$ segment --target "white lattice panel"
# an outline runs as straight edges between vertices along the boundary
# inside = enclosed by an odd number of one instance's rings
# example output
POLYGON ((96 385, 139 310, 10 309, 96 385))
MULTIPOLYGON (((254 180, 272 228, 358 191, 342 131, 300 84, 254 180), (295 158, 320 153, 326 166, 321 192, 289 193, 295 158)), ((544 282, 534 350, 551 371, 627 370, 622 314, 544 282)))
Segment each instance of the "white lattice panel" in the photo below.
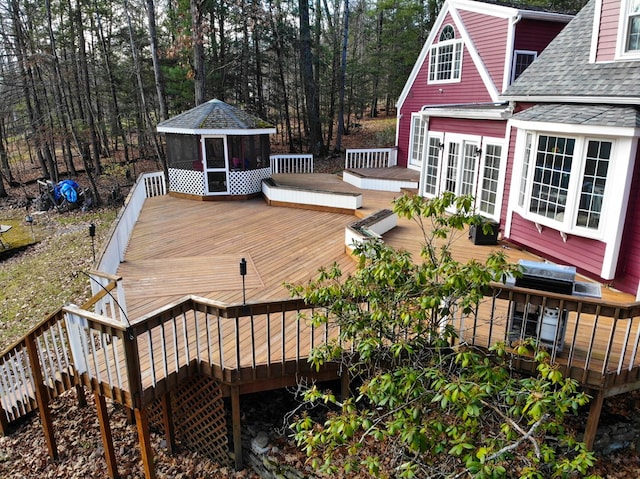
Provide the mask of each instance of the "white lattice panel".
POLYGON ((245 195, 257 193, 262 191, 262 180, 271 177, 271 168, 264 168, 262 169, 244 171, 233 171, 229 172, 229 193, 232 195, 245 195))
POLYGON ((200 196, 205 196, 204 183, 204 172, 199 171, 169 168, 169 191, 200 196))

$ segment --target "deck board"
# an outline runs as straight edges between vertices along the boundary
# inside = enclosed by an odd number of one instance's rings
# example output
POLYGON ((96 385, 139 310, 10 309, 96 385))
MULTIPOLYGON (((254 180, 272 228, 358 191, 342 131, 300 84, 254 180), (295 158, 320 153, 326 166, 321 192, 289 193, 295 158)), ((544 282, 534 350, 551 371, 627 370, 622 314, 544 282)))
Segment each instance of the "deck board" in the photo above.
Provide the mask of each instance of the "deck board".
MULTIPOLYGON (((283 283, 303 283, 314 277, 319 269, 337 263, 346 275, 355 271, 356 261, 345 252, 344 228, 359 217, 392 206, 392 201, 401 194, 376 191, 359 190, 363 195, 363 208, 354 215, 267 205, 262 199, 220 202, 202 202, 168 196, 149 198, 145 204, 118 272, 123 278, 129 317, 134 320, 190 294, 196 295, 230 304, 242 302, 242 279, 239 273, 239 261, 244 257, 249 265, 245 283, 247 303, 288 299, 290 295, 283 283)), ((222 350, 225 366, 244 368, 297 360, 297 350, 303 358, 307 356, 312 338, 308 327, 304 324, 300 335, 289 323, 285 332, 285 358, 282 357, 282 332, 279 324, 272 324, 270 333, 271 357, 267 353, 267 332, 263 324, 255 324, 253 341, 245 324, 240 333, 240 365, 235 356, 233 328, 224 328, 222 350)), ((460 232, 452 244, 453 256, 459 260, 482 259, 495 250, 503 251, 513 263, 521 259, 536 260, 540 258, 503 241, 494 246, 473 245, 466 232, 460 232)), ((384 241, 397 248, 407 249, 417 260, 422 244, 421 234, 416 222, 399 218, 397 227, 384 235, 384 241)), ((344 191, 355 188, 342 183, 337 175, 278 175, 279 182, 328 191, 344 191)), ((217 325, 213 325, 207 340, 200 339, 196 354, 214 367, 220 365, 220 351, 217 325)), ((151 384, 150 353, 141 343, 141 365, 145 386, 151 384)), ((164 329, 169 346, 166 352, 169 370, 176 357, 172 331, 164 329)), ((603 298, 622 302, 634 300, 631 296, 618 293, 603 286, 603 298)), ((154 352, 155 377, 160 380, 164 374, 164 359, 154 352)), ((574 322, 567 327, 567 341, 585 342, 584 335, 573 332, 574 322)), ((494 329, 504 331, 506 312, 494 319, 494 329)), ((487 344, 496 340, 494 332, 490 340, 488 322, 484 325, 487 344)), ((155 345, 160 343, 160 333, 154 329, 152 340, 155 345)), ((581 317, 581 332, 589 329, 588 320, 581 317)), ((189 342, 196 345, 195 331, 188 331, 189 342)), ((206 329, 203 316, 198 322, 200 334, 206 329)), ((606 338, 598 338, 598 346, 606 350, 606 338)), ((584 358, 573 357, 574 364, 584 362, 584 358)), ((178 350, 183 333, 179 331, 178 350)), ((622 351, 622 344, 616 344, 617 351, 622 351)), ((240 321, 243 325, 249 319, 241 317, 240 321)), ((177 351, 184 360, 185 351, 177 351)))

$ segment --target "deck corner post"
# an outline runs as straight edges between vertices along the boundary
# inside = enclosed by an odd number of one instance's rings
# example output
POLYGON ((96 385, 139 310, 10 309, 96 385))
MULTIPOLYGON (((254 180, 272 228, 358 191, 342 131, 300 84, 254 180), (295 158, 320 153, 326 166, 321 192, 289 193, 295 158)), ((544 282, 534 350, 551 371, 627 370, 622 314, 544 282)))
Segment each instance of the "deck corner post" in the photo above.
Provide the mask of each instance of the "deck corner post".
POLYGON ((584 434, 584 441, 588 450, 593 451, 593 447, 595 442, 599 421, 604 400, 604 390, 594 391, 595 395, 591 403, 584 434))
POLYGON ((146 479, 156 479, 155 468, 153 458, 153 452, 151 446, 149 426, 147 413, 145 409, 136 408, 134 410, 142 460, 143 464, 143 467, 146 479))
POLYGON ((98 416, 106 463, 109 477, 113 479, 118 479, 117 465, 111 430, 108 415, 105 398, 98 391, 94 391, 95 404, 98 416))
POLYGON ((173 454, 175 450, 175 435, 174 424, 172 418, 172 414, 171 397, 169 392, 162 395, 162 403, 163 425, 165 434, 165 438, 167 446, 167 450, 169 454, 173 454))
POLYGON ((235 461, 235 470, 242 470, 243 466, 241 431, 240 393, 239 387, 231 387, 232 424, 233 430, 233 442, 235 461))
POLYGON ((30 334, 25 337, 28 357, 31 367, 32 378, 34 383, 36 399, 38 405, 40 417, 50 457, 56 461, 58 457, 57 447, 54 434, 52 420, 48 400, 48 395, 46 391, 34 336, 30 334))

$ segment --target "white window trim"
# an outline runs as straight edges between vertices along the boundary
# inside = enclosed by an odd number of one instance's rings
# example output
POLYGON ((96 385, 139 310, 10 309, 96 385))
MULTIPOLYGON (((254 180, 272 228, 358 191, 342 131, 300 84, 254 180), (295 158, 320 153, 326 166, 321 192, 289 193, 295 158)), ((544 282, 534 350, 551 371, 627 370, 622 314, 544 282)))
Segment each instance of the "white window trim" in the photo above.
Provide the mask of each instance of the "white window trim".
POLYGON ((619 25, 617 38, 615 59, 619 60, 640 59, 640 50, 626 51, 629 22, 628 23, 629 16, 630 0, 621 0, 619 19, 619 25))
POLYGON ((444 170, 449 149, 449 142, 459 142, 461 149, 465 143, 475 144, 482 151, 478 162, 475 174, 473 195, 476 199, 476 212, 489 219, 496 221, 500 221, 504 196, 507 158, 508 151, 506 147, 507 143, 504 138, 484 137, 473 135, 467 135, 425 130, 425 137, 420 179, 420 194, 427 198, 436 197, 443 193, 446 181, 446 175, 444 170), (479 210, 479 200, 476 196, 480 194, 482 173, 485 166, 486 145, 500 146, 501 150, 500 165, 498 183, 498 190, 496 194, 496 206, 494 214, 490 215, 479 210), (435 194, 425 192, 428 149, 429 141, 435 138, 444 146, 439 150, 438 159, 438 175, 435 194))
POLYGON ((482 151, 479 165, 478 182, 476 186, 476 193, 477 213, 485 217, 499 223, 501 216, 502 205, 504 197, 507 156, 507 150, 505 141, 501 139, 488 137, 484 137, 481 145, 482 151), (493 215, 480 211, 479 206, 480 198, 479 198, 482 176, 485 166, 487 146, 489 145, 501 147, 501 151, 498 184, 498 189, 496 193, 495 211, 493 215))
MULTIPOLYGON (((458 36, 455 38, 450 40, 434 42, 429 49, 428 62, 427 60, 428 67, 427 84, 438 84, 457 83, 461 82, 464 57, 464 40, 458 36), (452 72, 452 78, 446 79, 437 79, 438 71, 437 67, 432 78, 432 60, 435 51, 436 60, 438 56, 441 48, 453 45, 452 72), (458 45, 460 49, 460 64, 457 76, 455 74, 455 53, 458 45)), ((437 59, 434 65, 438 66, 437 59)))
POLYGON ((439 148, 438 159, 438 180, 436 183, 436 194, 426 193, 425 189, 426 183, 426 175, 428 148, 430 140, 434 138, 439 140, 440 144, 443 145, 444 137, 444 133, 425 130, 425 137, 422 162, 420 170, 420 194, 425 197, 430 198, 436 197, 439 192, 439 187, 440 183, 439 178, 441 177, 443 153, 443 148, 439 148))
POLYGON ((538 55, 537 51, 529 50, 514 50, 513 55, 512 66, 510 74, 510 83, 513 83, 515 80, 515 74, 516 62, 518 54, 525 55, 533 55, 534 57, 534 62, 537 58, 537 54, 538 55))
POLYGON ((409 155, 407 167, 408 169, 421 170, 421 168, 427 145, 427 139, 428 117, 418 112, 414 112, 411 114, 409 144, 409 155), (416 119, 421 119, 421 130, 420 135, 422 142, 422 148, 420 154, 420 158, 417 159, 415 163, 412 163, 414 146, 414 123, 416 119))
MULTIPOLYGON (((578 133, 574 127, 569 131, 562 131, 562 125, 554 124, 552 129, 548 124, 546 128, 523 128, 523 125, 518 125, 514 155, 514 163, 510 189, 509 214, 513 211, 526 219, 535 223, 540 228, 546 227, 558 231, 562 235, 573 235, 598 240, 607 243, 607 248, 618 248, 623 230, 632 174, 630 172, 633 166, 635 155, 631 156, 638 141, 627 137, 598 134, 590 128, 578 133), (569 137, 577 139, 570 180, 570 193, 566 208, 572 213, 565 216, 562 222, 529 212, 529 204, 531 192, 530 179, 533 171, 531 162, 530 164, 525 201, 522 207, 518 205, 519 188, 522 172, 526 135, 528 131, 534 134, 533 145, 537 145, 537 139, 540 134, 559 137, 569 137), (577 226, 573 226, 577 205, 579 189, 583 175, 585 158, 584 149, 588 140, 612 141, 612 149, 601 213, 601 220, 597 230, 577 226)), ((611 258, 613 254, 609 252, 605 255, 611 258)))

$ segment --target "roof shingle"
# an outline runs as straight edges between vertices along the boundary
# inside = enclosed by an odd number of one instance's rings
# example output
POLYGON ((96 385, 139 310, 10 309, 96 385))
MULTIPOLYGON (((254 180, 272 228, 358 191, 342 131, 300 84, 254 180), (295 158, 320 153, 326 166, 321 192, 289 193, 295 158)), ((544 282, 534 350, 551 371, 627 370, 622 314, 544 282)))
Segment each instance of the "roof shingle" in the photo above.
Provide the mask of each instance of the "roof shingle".
POLYGON ((542 53, 502 95, 504 99, 524 101, 531 100, 535 101, 538 97, 571 97, 575 100, 587 102, 591 98, 597 98, 593 103, 602 103, 604 98, 616 103, 640 104, 640 61, 619 61, 603 63, 589 63, 596 0, 590 0, 578 14, 548 46, 542 53))

